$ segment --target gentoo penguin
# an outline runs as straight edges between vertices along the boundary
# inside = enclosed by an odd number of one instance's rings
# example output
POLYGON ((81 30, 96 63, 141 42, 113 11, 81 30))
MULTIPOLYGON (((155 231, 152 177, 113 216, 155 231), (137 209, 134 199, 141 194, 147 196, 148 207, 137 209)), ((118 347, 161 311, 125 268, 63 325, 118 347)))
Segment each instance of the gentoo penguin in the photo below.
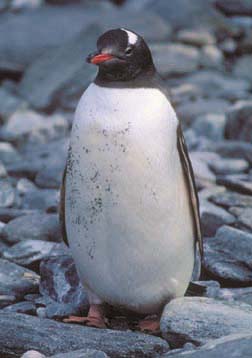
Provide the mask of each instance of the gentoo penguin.
MULTIPOLYGON (((87 292, 90 304, 90 309, 87 317, 69 317, 68 322, 85 322, 88 326, 105 327, 103 303, 147 315, 159 314, 166 303, 176 297, 183 296, 191 279, 195 260, 195 252, 197 245, 202 254, 202 247, 198 201, 192 167, 188 155, 180 123, 170 102, 155 68, 150 50, 142 37, 129 29, 120 28, 110 30, 101 35, 97 42, 98 51, 88 56, 87 61, 98 66, 97 76, 82 95, 76 111, 71 134, 69 152, 61 192, 61 219, 64 239, 69 245, 81 280, 87 292)), ((159 325, 158 318, 142 320, 139 325, 142 330, 155 330, 159 325)))

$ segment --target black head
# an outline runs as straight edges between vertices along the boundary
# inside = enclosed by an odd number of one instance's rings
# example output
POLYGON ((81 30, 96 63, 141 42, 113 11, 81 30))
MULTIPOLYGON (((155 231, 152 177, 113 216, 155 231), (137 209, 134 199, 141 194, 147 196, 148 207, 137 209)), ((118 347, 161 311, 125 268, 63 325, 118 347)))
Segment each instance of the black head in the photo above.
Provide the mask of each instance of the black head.
POLYGON ((99 69, 97 77, 100 80, 105 82, 120 81, 129 81, 134 79, 141 74, 154 72, 155 70, 150 50, 142 37, 132 31, 125 29, 114 29, 106 32, 100 36, 97 42, 97 47, 98 51, 92 54, 87 57, 87 62, 98 65, 99 69))

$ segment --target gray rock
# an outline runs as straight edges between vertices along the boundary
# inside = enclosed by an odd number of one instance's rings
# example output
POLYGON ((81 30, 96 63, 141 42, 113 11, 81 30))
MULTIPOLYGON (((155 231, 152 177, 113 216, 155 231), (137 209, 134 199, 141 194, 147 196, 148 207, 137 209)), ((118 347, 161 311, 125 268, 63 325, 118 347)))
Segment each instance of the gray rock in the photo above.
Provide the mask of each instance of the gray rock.
POLYGON ((29 349, 37 350, 46 355, 51 355, 85 348, 100 350, 106 353, 112 358, 123 357, 137 358, 146 357, 154 357, 168 351, 168 344, 163 339, 149 335, 127 331, 127 332, 105 329, 99 329, 56 322, 52 320, 38 318, 22 314, 9 313, 0 311, 0 325, 6 329, 0 331, 0 354, 11 353, 13 357, 18 357, 29 349), (27 334, 18 334, 23 331, 27 334))
MULTIPOLYGON (((228 335, 218 339, 212 340, 208 343, 204 345, 199 349, 185 353, 181 352, 176 353, 171 357, 176 358, 203 358, 201 357, 208 358, 226 357, 239 358, 250 358, 251 354, 252 344, 252 335, 248 332, 249 333, 235 334, 228 335)), ((161 357, 164 358, 169 357, 169 354, 166 354, 161 357)))
POLYGON ((252 144, 246 142, 240 141, 231 140, 227 140, 217 143, 215 143, 215 145, 213 149, 222 156, 226 157, 237 158, 243 158, 249 162, 251 165, 252 163, 252 144))
POLYGON ((200 65, 203 67, 217 69, 221 69, 223 64, 223 56, 222 51, 218 49, 215 45, 207 45, 202 48, 200 56, 200 65))
POLYGON ((12 0, 10 8, 13 11, 19 11, 27 9, 31 9, 33 10, 37 8, 41 7, 44 1, 45 0, 12 0))
POLYGON ((60 353, 52 356, 49 358, 108 358, 108 355, 105 353, 101 351, 88 349, 80 349, 82 350, 73 351, 66 353, 60 353))
POLYGON ((14 296, 17 299, 21 299, 25 294, 38 291, 39 276, 34 272, 3 259, 0 259, 0 269, 1 273, 0 280, 0 295, 14 296))
POLYGON ((214 238, 210 238, 204 242, 205 253, 205 257, 203 265, 207 273, 212 277, 225 284, 240 285, 251 285, 252 281, 251 259, 252 249, 252 234, 247 233, 237 229, 226 226, 222 226, 217 232, 214 238))
MULTIPOLYGON (((40 212, 37 210, 23 210, 12 208, 0 208, 0 221, 2 221, 5 223, 6 223, 18 217, 26 215, 34 214, 40 212)), ((2 231, 1 229, 1 233, 2 235, 2 231)))
POLYGON ((220 290, 220 285, 218 281, 210 280, 206 281, 193 281, 198 285, 199 285, 204 289, 205 287, 205 291, 203 295, 205 297, 213 298, 217 298, 220 296, 221 288, 220 290))
POLYGON ((3 311, 7 312, 18 313, 22 313, 31 315, 35 315, 36 313, 36 306, 32 302, 22 301, 24 302, 19 302, 5 307, 4 309, 3 307, 3 311))
POLYGON ((6 120, 6 119, 23 105, 24 105, 24 102, 16 96, 11 93, 6 89, 4 88, 0 88, 0 117, 2 120, 6 120))
POLYGON ((243 194, 247 194, 252 195, 252 184, 249 176, 236 174, 230 175, 232 174, 221 177, 218 177, 217 182, 218 184, 223 185, 231 190, 233 190, 243 194))
POLYGON ((58 215, 54 214, 44 214, 35 214, 22 216, 10 221, 4 228, 3 231, 4 238, 8 243, 13 244, 22 241, 30 239, 36 240, 53 241, 61 241, 61 234, 58 219, 58 215))
POLYGON ((42 210, 48 212, 56 212, 58 207, 59 199, 59 193, 57 190, 51 189, 37 189, 29 191, 28 191, 21 196, 21 205, 23 209, 35 209, 42 210))
POLYGON ((160 74, 165 77, 176 75, 180 75, 188 73, 194 71, 198 68, 199 64, 199 51, 193 47, 180 44, 161 44, 155 44, 151 46, 151 50, 154 58, 154 61, 160 74))
POLYGON ((44 355, 37 351, 34 350, 30 350, 26 352, 20 357, 23 358, 47 358, 44 355))
POLYGON ((250 0, 217 0, 216 3, 217 8, 219 8, 226 15, 230 16, 239 15, 248 16, 252 16, 252 5, 250 0))
POLYGON ((5 140, 10 141, 19 145, 29 142, 36 143, 44 143, 48 141, 62 137, 66 135, 68 128, 68 123, 65 117, 57 114, 49 116, 42 115, 30 110, 19 110, 12 115, 11 115, 9 119, 5 125, 1 129, 0 136, 5 140))
POLYGON ((218 175, 233 174, 240 173, 246 171, 249 167, 249 165, 247 161, 243 159, 231 159, 221 158, 216 160, 209 164, 211 169, 218 175))
MULTIPOLYGON (((19 93, 34 107, 38 109, 54 109, 56 105, 62 105, 61 100, 63 91, 74 83, 76 78, 81 78, 82 85, 81 92, 79 86, 75 89, 77 98, 81 96, 80 95, 91 80, 96 68, 84 63, 83 55, 91 52, 101 31, 98 26, 92 26, 86 31, 82 32, 73 40, 59 48, 45 53, 33 63, 27 71, 20 84, 19 93), (39 81, 40 85, 36 86, 39 81)), ((75 95, 75 93, 71 93, 71 97, 75 95)))
POLYGON ((193 123, 192 126, 193 130, 199 135, 203 136, 215 141, 222 140, 224 135, 224 131, 226 120, 226 118, 224 114, 214 114, 208 113, 198 117, 193 123))
POLYGON ((199 199, 201 201, 208 200, 212 198, 210 197, 217 196, 219 195, 217 194, 221 194, 225 192, 226 192, 226 188, 222 186, 211 186, 202 190, 198 193, 199 199))
POLYGON ((39 240, 26 240, 18 243, 3 251, 2 256, 3 258, 13 262, 19 265, 30 268, 37 271, 40 261, 50 256, 54 256, 61 255, 67 252, 66 248, 61 244, 39 240))
POLYGON ((227 139, 232 139, 243 140, 251 143, 252 139, 252 100, 248 101, 239 101, 228 110, 227 115, 227 119, 225 131, 225 135, 227 139))
POLYGON ((231 213, 237 217, 237 226, 252 232, 252 207, 248 208, 234 207, 232 207, 229 209, 230 213, 231 213))
POLYGON ((205 30, 199 31, 183 29, 178 32, 176 37, 178 41, 183 43, 189 45, 200 47, 207 45, 211 45, 215 44, 215 37, 209 31, 205 30))
POLYGON ((202 98, 197 98, 197 99, 193 101, 189 101, 181 104, 177 106, 177 112, 178 116, 182 119, 185 124, 188 125, 192 124, 195 119, 201 115, 209 113, 216 114, 223 114, 230 106, 229 102, 223 99, 218 99, 212 98, 208 99, 202 98))
POLYGON ((248 80, 244 79, 236 78, 223 74, 218 71, 210 70, 202 70, 194 73, 190 75, 183 79, 185 82, 198 87, 200 91, 200 95, 206 97, 220 97, 225 98, 230 100, 234 100, 246 97, 248 93, 251 86, 248 80))
POLYGON ((58 165, 51 166, 49 165, 38 172, 35 179, 35 182, 39 187, 44 188, 52 188, 57 189, 60 187, 62 180, 63 171, 65 166, 65 161, 58 161, 60 162, 56 164, 58 165))
POLYGON ((4 295, 0 294, 0 309, 1 309, 12 304, 16 301, 16 297, 13 295, 4 295))
POLYGON ((252 327, 252 310, 251 306, 241 303, 240 304, 217 300, 211 298, 193 297, 185 297, 172 300, 169 304, 166 305, 160 321, 162 334, 168 341, 172 347, 181 347, 186 342, 191 342, 197 345, 205 343, 212 339, 215 339, 226 335, 250 331, 252 327))
POLYGON ((9 180, 5 180, 3 179, 1 180, 0 181, 0 206, 1 208, 10 207, 15 203, 15 199, 16 195, 15 194, 15 190, 11 184, 9 180))
POLYGON ((228 38, 221 42, 219 46, 220 46, 221 50, 223 51, 225 55, 233 55, 236 51, 237 47, 237 43, 231 38, 228 38))
POLYGON ((219 294, 219 298, 226 300, 233 301, 240 301, 250 305, 252 305, 252 288, 250 287, 246 287, 242 288, 224 288, 220 290, 219 294))
POLYGON ((46 315, 48 318, 57 317, 64 317, 70 315, 86 314, 89 306, 87 296, 80 282, 73 260, 70 256, 59 256, 49 258, 41 262, 40 269, 41 280, 40 285, 40 292, 48 301, 46 308, 46 315))
POLYGON ((249 80, 251 83, 252 81, 252 55, 244 55, 237 60, 233 68, 233 72, 235 76, 243 78, 249 80))
POLYGON ((4 164, 8 164, 20 161, 21 160, 21 156, 20 155, 13 146, 13 145, 7 142, 0 142, 0 156, 1 160, 4 164))
MULTIPOLYGON (((200 186, 206 186, 210 183, 214 184, 216 179, 214 174, 210 169, 208 165, 208 162, 211 157, 211 154, 209 159, 208 157, 207 157, 209 153, 207 153, 201 152, 203 153, 195 152, 190 152, 190 157, 195 176, 196 182, 200 186)), ((210 153, 214 156, 215 153, 210 153)))
POLYGON ((252 207, 252 196, 247 195, 243 195, 235 192, 226 191, 224 192, 216 195, 212 195, 210 198, 211 202, 212 201, 216 204, 221 206, 225 208, 234 207, 232 206, 245 207, 252 207))
POLYGON ((0 161, 0 178, 6 178, 7 176, 7 172, 5 167, 3 163, 0 161))
POLYGON ((199 96, 201 96, 201 92, 199 87, 193 84, 187 83, 185 84, 183 83, 175 87, 170 88, 170 92, 172 100, 172 104, 173 103, 176 105, 180 104, 185 101, 189 101, 194 100, 199 96))
POLYGON ((232 224, 236 221, 235 217, 222 208, 215 205, 211 203, 206 200, 202 201, 200 201, 200 208, 201 220, 203 235, 206 237, 212 237, 221 226, 225 225, 232 224))

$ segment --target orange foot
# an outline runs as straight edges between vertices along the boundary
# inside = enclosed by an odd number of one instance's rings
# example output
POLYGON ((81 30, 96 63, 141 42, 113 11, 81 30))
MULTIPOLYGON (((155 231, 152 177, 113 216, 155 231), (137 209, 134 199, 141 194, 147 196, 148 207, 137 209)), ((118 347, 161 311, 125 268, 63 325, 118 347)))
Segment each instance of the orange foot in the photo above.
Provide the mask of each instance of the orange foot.
POLYGON ((141 332, 148 333, 155 335, 156 335, 160 333, 160 321, 158 317, 148 317, 144 319, 139 321, 138 326, 138 328, 141 332))
POLYGON ((107 321, 103 314, 103 310, 101 306, 102 305, 91 304, 90 307, 87 317, 71 316, 70 316, 62 321, 68 323, 72 323, 83 324, 90 327, 101 328, 105 328, 107 327, 106 322, 107 324, 107 321))

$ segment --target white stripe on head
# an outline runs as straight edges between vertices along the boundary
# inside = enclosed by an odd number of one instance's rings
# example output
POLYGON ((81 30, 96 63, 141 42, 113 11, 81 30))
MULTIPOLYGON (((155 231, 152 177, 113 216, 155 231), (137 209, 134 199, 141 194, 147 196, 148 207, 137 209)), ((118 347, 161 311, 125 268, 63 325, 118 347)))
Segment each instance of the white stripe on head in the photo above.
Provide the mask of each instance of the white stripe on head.
POLYGON ((130 31, 123 28, 121 30, 125 31, 127 33, 128 37, 128 43, 129 45, 133 45, 137 42, 138 38, 138 36, 134 33, 130 31))

